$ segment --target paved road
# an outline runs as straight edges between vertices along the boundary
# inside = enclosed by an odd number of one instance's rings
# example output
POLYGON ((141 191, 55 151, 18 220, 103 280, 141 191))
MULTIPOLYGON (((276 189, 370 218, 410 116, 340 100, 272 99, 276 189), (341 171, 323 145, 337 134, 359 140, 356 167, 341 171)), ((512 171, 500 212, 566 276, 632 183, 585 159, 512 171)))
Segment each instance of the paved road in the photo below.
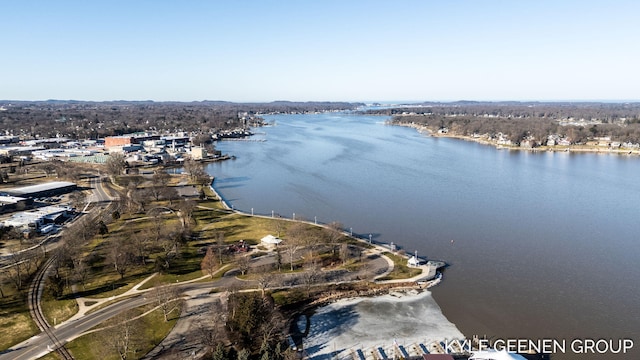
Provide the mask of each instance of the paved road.
MULTIPOLYGON (((121 300, 95 312, 84 316, 75 320, 63 323, 51 329, 54 336, 63 344, 68 342, 78 337, 88 330, 113 317, 124 311, 144 305, 155 301, 151 296, 146 296, 145 293, 121 300)), ((52 342, 43 332, 19 344, 14 346, 0 354, 0 360, 19 360, 36 359, 54 350, 52 342)), ((220 286, 231 280, 224 278, 212 283, 195 283, 179 285, 181 290, 186 291, 209 289, 220 286)))
MULTIPOLYGON (((124 311, 153 302, 153 298, 144 293, 121 300, 102 309, 51 328, 54 336, 58 339, 59 343, 64 344, 80 336, 85 332, 92 328, 124 311)), ((54 350, 54 345, 44 333, 40 334, 19 344, 0 354, 0 360, 19 360, 36 359, 54 350)), ((177 285, 183 293, 195 291, 209 290, 215 288, 227 288, 232 286, 237 288, 246 287, 256 288, 256 283, 252 281, 240 281, 231 275, 212 282, 200 283, 188 283, 177 285)), ((356 273, 334 272, 323 272, 323 279, 318 280, 330 282, 353 281, 364 275, 356 273)), ((386 268, 386 261, 379 257, 371 259, 373 265, 368 272, 379 273, 386 268)), ((300 286, 304 283, 300 276, 293 277, 287 276, 286 286, 300 286)), ((269 257, 256 262, 269 261, 269 257)))
MULTIPOLYGON (((64 344, 80 336, 87 331, 92 328, 124 311, 153 302, 153 298, 142 293, 119 301, 93 313, 85 315, 59 325, 51 329, 60 344, 64 344)), ((357 280, 383 274, 390 269, 388 259, 379 255, 382 250, 368 253, 369 265, 361 272, 351 273, 343 270, 322 272, 321 277, 315 281, 332 283, 357 280)), ((54 350, 54 346, 49 337, 42 333, 0 353, 0 360, 16 359, 17 360, 36 359, 54 350)), ((228 276, 209 283, 188 283, 177 285, 182 292, 199 291, 220 287, 227 288, 232 286, 238 288, 250 287, 256 288, 257 283, 253 281, 238 281, 234 276, 228 276)), ((109 202, 111 198, 104 190, 100 181, 96 181, 91 201, 109 202)), ((302 286, 305 280, 299 275, 295 276, 284 276, 281 280, 281 285, 290 286, 302 286)), ((257 266, 274 261, 274 257, 265 257, 256 261, 252 266, 257 266)))

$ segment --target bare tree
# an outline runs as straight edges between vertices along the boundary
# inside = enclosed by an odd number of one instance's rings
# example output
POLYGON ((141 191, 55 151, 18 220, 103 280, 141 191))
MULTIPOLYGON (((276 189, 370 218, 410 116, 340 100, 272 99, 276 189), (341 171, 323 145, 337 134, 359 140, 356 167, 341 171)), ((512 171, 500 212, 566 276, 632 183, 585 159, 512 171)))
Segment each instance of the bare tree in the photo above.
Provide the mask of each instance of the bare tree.
POLYGON ((95 220, 92 220, 86 217, 82 217, 73 224, 67 229, 65 231, 63 236, 65 243, 69 244, 69 248, 75 248, 69 250, 78 250, 88 242, 95 235, 97 228, 95 220))
POLYGON ((169 201, 169 206, 172 206, 173 202, 174 201, 180 198, 178 192, 175 187, 165 186, 167 187, 164 187, 160 188, 160 197, 165 200, 169 201))
POLYGON ((342 243, 340 246, 340 258, 342 259, 343 265, 347 262, 349 258, 351 253, 350 252, 349 247, 347 243, 342 243))
POLYGON ((135 212, 145 212, 146 207, 150 202, 152 194, 149 188, 139 188, 132 183, 128 184, 127 198, 129 201, 129 205, 130 211, 135 212))
POLYGON ((285 250, 289 258, 291 271, 295 270, 293 264, 295 260, 295 256, 296 252, 304 247, 305 238, 306 234, 306 225, 302 223, 295 223, 291 225, 287 231, 287 235, 285 243, 285 250))
POLYGON ((134 320, 134 315, 132 311, 128 311, 114 317, 116 324, 103 330, 104 334, 100 338, 100 343, 104 346, 107 351, 116 353, 121 360, 135 358, 143 339, 143 331, 138 322, 134 320))
POLYGON ((168 186, 171 178, 171 176, 165 171, 160 170, 155 172, 152 178, 152 180, 153 184, 159 186, 164 187, 168 186))
POLYGON ((149 248, 150 244, 153 239, 154 232, 146 229, 140 231, 132 233, 129 237, 131 246, 133 250, 141 265, 146 265, 146 258, 149 252, 149 248))
POLYGON ((164 260, 163 268, 168 269, 171 265, 171 260, 179 256, 180 254, 180 247, 183 242, 185 238, 185 229, 181 229, 167 234, 163 234, 159 241, 158 245, 160 246, 163 252, 163 257, 156 260, 164 260))
POLYGON ((91 268, 82 258, 80 261, 74 261, 74 267, 73 269, 74 277, 77 281, 81 283, 84 292, 85 289, 86 291, 86 287, 85 287, 91 268))
POLYGON ((178 204, 178 214, 182 222, 183 227, 187 227, 193 220, 193 213, 196 208, 197 204, 192 200, 185 199, 178 204))
POLYGON ((261 335, 261 350, 264 350, 262 354, 267 354, 269 353, 268 349, 272 343, 277 341, 281 339, 284 328, 284 322, 282 316, 279 312, 275 311, 271 311, 268 320, 261 323, 259 332, 261 335))
POLYGON ((256 274, 254 278, 258 284, 261 290, 262 296, 265 296, 266 289, 276 282, 276 280, 272 271, 272 267, 269 265, 264 265, 256 269, 256 274))
POLYGON ((209 246, 201 263, 201 269, 205 272, 209 274, 212 279, 216 271, 219 267, 219 264, 215 255, 212 247, 209 246))
POLYGON ((0 298, 4 298, 5 297, 4 290, 5 283, 8 277, 6 271, 4 270, 0 270, 0 298))
POLYGON ((335 256, 336 246, 339 241, 344 238, 343 231, 342 233, 344 227, 342 223, 334 221, 326 225, 328 226, 323 229, 323 233, 326 243, 330 245, 335 256))
POLYGON ((273 220, 272 222, 274 233, 276 231, 278 239, 281 235, 281 232, 285 230, 284 221, 280 220, 273 220))
POLYGON ((73 207, 77 209, 82 209, 83 205, 85 202, 87 197, 85 192, 84 191, 76 190, 69 195, 69 198, 73 207))
POLYGON ((22 290, 24 285, 24 281, 27 275, 24 269, 24 263, 26 260, 25 253, 21 251, 17 248, 13 248, 8 258, 9 266, 6 270, 8 274, 10 279, 18 291, 22 290))
POLYGON ((216 242, 217 250, 219 258, 219 264, 222 265, 223 263, 223 256, 225 248, 225 236, 224 232, 220 231, 219 230, 216 234, 216 242))
POLYGON ((126 166, 126 162, 123 153, 111 153, 109 157, 105 162, 106 168, 108 173, 112 178, 118 175, 121 175, 126 166))
POLYGON ((180 311, 181 303, 179 298, 180 294, 178 289, 174 286, 166 285, 156 284, 151 292, 157 306, 162 310, 165 322, 169 321, 168 320, 168 316, 174 311, 180 311))
POLYGON ((45 162, 37 166, 45 173, 45 175, 48 177, 54 174, 56 170, 56 165, 51 162, 45 162))
POLYGON ((157 201, 159 201, 162 195, 162 188, 163 186, 155 184, 152 185, 147 187, 147 191, 150 196, 157 201))
POLYGON ((132 258, 130 250, 128 244, 128 238, 119 238, 115 239, 110 243, 107 254, 107 260, 110 264, 114 266, 114 270, 120 275, 121 279, 124 279, 124 277, 129 268, 132 263, 132 258))
POLYGON ((244 275, 248 272, 250 268, 251 260, 249 256, 247 255, 240 255, 237 260, 238 269, 240 270, 242 275, 244 275))
POLYGON ((156 208, 149 210, 148 214, 151 216, 151 228, 146 229, 148 233, 149 237, 152 243, 157 243, 162 236, 165 231, 165 221, 163 211, 161 211, 161 208, 156 208))
POLYGON ((317 282, 321 274, 320 267, 313 263, 310 263, 303 273, 301 275, 305 286, 307 290, 307 296, 310 296, 311 287, 317 282))

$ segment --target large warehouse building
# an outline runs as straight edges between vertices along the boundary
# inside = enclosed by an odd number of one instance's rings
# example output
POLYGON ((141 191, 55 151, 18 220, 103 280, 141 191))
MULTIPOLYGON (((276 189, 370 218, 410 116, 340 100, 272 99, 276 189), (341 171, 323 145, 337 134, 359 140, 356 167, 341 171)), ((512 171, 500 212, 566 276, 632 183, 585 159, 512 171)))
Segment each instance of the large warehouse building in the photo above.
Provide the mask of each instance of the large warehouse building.
POLYGON ((77 189, 77 184, 71 182, 55 181, 41 184, 22 187, 5 189, 0 191, 1 193, 12 196, 24 198, 33 198, 57 195, 67 193, 77 189))

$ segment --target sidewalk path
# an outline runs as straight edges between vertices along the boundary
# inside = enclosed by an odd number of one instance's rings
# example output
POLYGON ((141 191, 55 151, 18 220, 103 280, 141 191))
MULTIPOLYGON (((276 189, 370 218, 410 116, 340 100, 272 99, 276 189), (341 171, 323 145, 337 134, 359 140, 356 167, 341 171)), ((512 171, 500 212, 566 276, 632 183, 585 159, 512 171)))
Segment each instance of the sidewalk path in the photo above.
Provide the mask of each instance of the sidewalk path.
MULTIPOLYGON (((57 325, 59 327, 65 323, 73 321, 83 317, 87 312, 100 307, 100 305, 114 301, 123 298, 131 296, 150 291, 153 288, 141 289, 139 288, 159 273, 154 273, 146 278, 124 293, 106 298, 94 298, 82 297, 76 298, 78 305, 78 311, 75 315, 64 322, 57 325), (91 305, 87 305, 87 303, 91 303, 91 305)), ((208 275, 204 275, 198 278, 178 283, 179 284, 185 284, 199 281, 211 277, 208 275)))

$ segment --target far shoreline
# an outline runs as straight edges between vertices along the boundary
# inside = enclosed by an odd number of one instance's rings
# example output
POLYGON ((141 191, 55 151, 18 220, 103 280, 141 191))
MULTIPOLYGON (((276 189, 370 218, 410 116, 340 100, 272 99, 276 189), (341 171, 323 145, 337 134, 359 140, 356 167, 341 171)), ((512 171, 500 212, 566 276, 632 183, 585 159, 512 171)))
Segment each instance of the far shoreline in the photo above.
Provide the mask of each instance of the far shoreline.
POLYGON ((552 146, 526 147, 511 145, 503 145, 493 141, 489 141, 483 138, 457 134, 453 133, 437 133, 425 126, 417 124, 407 123, 395 123, 387 122, 388 125, 413 128, 420 133, 429 136, 437 138, 448 138, 461 140, 478 143, 484 145, 491 146, 498 150, 509 150, 533 152, 564 153, 586 153, 614 155, 640 156, 640 149, 613 149, 609 147, 590 146, 584 145, 552 146))

